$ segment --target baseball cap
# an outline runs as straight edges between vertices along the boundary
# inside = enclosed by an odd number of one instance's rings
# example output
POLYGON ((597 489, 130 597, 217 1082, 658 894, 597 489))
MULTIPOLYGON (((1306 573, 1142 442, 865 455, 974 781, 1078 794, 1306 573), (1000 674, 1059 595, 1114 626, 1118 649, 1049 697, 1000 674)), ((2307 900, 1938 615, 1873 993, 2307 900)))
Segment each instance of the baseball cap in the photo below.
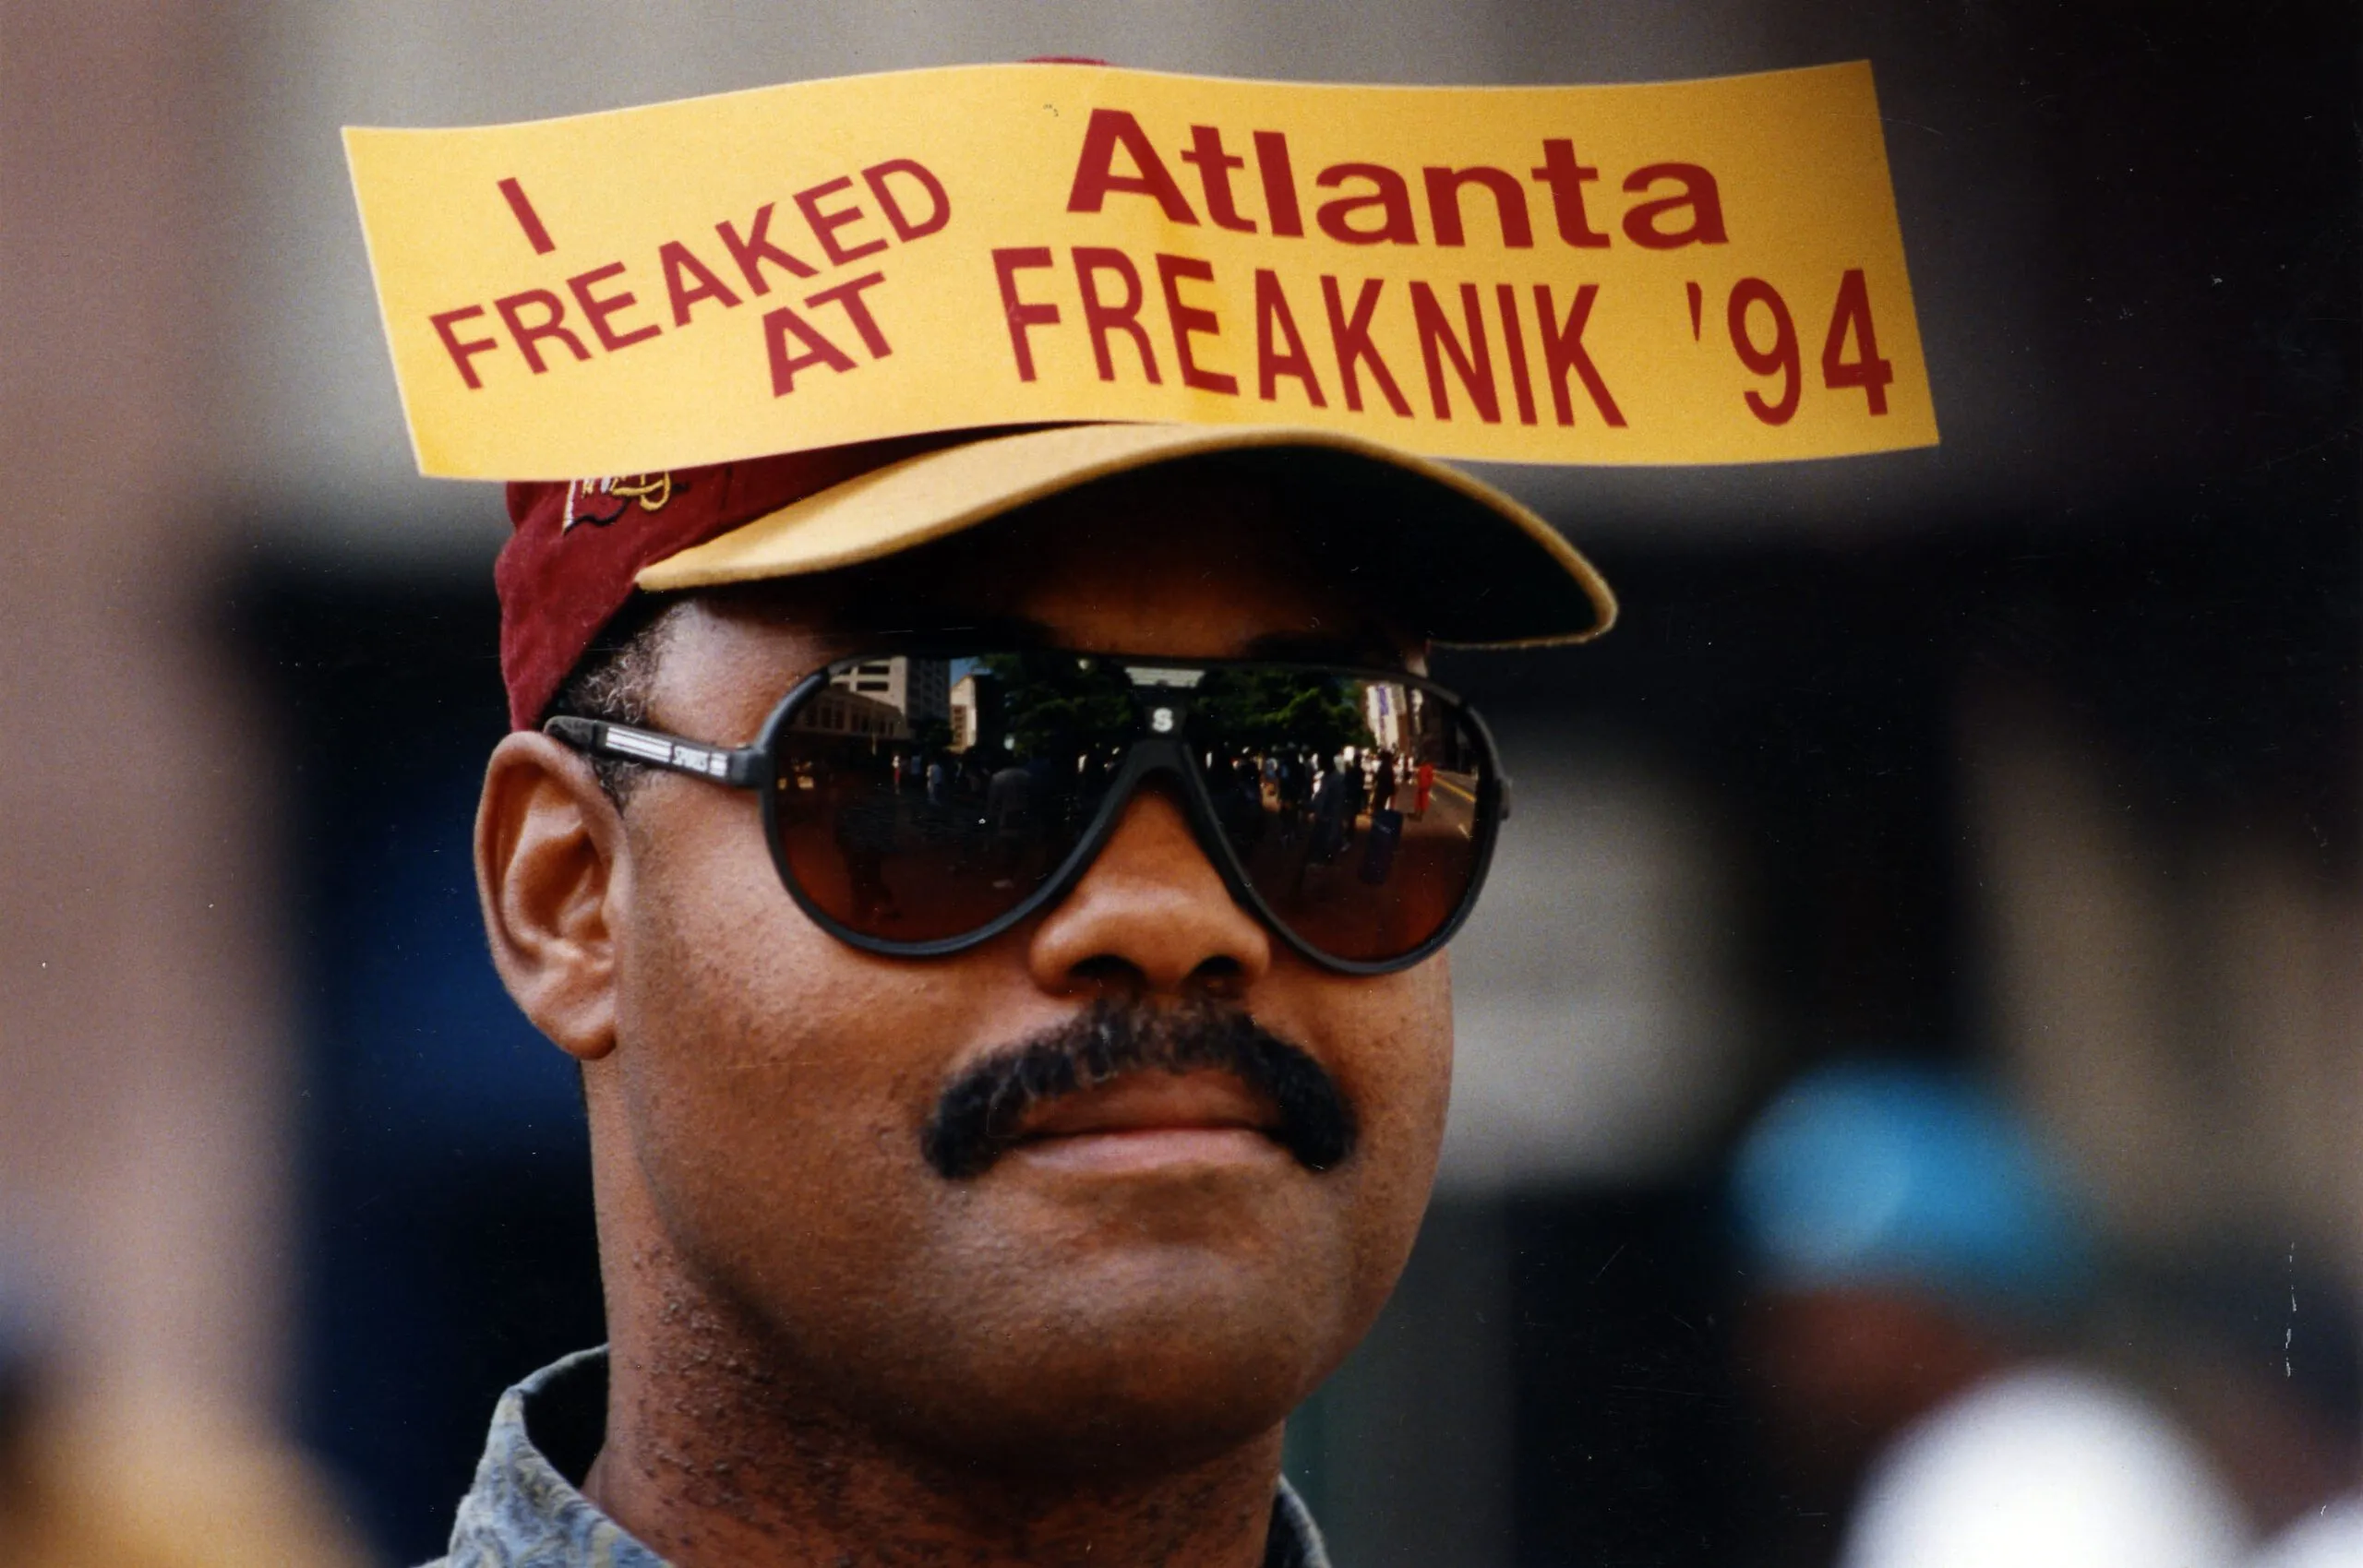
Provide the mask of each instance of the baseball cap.
POLYGON ((513 533, 495 570, 502 614, 501 656, 513 727, 536 725, 570 672, 634 594, 684 592, 821 572, 884 557, 965 531, 1061 493, 1153 467, 1242 470, 1277 490, 1289 514, 1350 522, 1348 568, 1406 625, 1439 643, 1489 648, 1583 642, 1605 631, 1617 615, 1613 593, 1594 568, 1546 521, 1503 492, 1449 466, 1362 437, 1330 430, 1141 423, 942 432, 845 445, 672 472, 509 485, 513 533))
POLYGON ((2093 1242, 2081 1218, 2069 1173, 2021 1117, 1992 1090, 1968 1077, 1896 1060, 1857 1059, 1826 1065, 1791 1084, 1761 1115, 1735 1151, 1731 1184, 1740 1239, 1754 1272, 1779 1287, 1794 1289, 1890 1286, 1911 1287, 1961 1307, 2041 1319, 2072 1309, 2089 1283, 2093 1242))

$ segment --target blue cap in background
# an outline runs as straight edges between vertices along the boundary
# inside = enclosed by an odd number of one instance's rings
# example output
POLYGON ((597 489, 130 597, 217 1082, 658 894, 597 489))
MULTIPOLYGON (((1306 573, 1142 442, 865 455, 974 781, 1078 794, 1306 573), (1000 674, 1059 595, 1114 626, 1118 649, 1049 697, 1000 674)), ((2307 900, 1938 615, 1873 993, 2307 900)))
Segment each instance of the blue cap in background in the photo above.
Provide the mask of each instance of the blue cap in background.
POLYGON ((2084 1294, 2091 1271, 2091 1239, 2078 1217, 2065 1173, 2017 1114, 1995 1095, 1964 1077, 1902 1063, 1860 1061, 1817 1069, 1785 1089, 1761 1115, 1739 1146, 1733 1174, 1733 1196, 1743 1249, 1770 1286, 1793 1288, 1886 1285, 1916 1288, 1962 1307, 2046 1319, 2074 1307, 2084 1294))

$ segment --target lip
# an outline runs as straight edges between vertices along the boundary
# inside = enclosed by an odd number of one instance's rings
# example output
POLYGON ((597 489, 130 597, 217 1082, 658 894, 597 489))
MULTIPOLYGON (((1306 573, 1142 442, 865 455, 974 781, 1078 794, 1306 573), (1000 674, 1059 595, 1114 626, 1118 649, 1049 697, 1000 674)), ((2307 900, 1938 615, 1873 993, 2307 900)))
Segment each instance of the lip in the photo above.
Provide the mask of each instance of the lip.
POLYGON ((1073 1171, 1109 1174, 1204 1166, 1265 1162, 1289 1157, 1277 1137, 1279 1122, 1277 1108, 1231 1073, 1209 1071, 1180 1074, 1150 1071, 1127 1074, 1105 1085, 1061 1096, 1025 1119, 1011 1155, 1029 1164, 1073 1171))

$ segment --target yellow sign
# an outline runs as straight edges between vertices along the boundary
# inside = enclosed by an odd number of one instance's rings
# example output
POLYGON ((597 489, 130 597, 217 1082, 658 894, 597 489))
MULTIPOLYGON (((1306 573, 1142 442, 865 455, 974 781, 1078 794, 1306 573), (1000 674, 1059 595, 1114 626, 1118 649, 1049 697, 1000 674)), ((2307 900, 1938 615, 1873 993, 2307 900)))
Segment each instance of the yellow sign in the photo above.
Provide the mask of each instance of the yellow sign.
POLYGON ((1929 445, 1937 439, 1868 65, 1854 64, 1697 82, 1577 88, 1357 87, 1234 81, 1069 65, 970 66, 833 79, 551 121, 475 129, 348 129, 346 144, 408 421, 423 473, 460 478, 549 478, 651 472, 915 432, 1082 419, 1312 425, 1353 432, 1437 457, 1538 462, 1696 463, 1817 458, 1929 445))

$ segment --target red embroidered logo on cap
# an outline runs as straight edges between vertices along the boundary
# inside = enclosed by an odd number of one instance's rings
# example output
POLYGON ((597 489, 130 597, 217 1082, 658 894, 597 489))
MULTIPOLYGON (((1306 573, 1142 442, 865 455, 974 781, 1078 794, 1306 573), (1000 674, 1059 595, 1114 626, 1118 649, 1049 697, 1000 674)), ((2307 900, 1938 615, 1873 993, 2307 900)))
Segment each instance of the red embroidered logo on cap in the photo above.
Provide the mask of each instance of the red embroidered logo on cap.
MULTIPOLYGON (((678 485, 670 473, 623 475, 569 483, 560 534, 570 532, 580 521, 604 527, 622 516, 635 500, 645 512, 657 512, 669 503, 678 485)), ((677 488, 687 489, 686 483, 677 488)))

